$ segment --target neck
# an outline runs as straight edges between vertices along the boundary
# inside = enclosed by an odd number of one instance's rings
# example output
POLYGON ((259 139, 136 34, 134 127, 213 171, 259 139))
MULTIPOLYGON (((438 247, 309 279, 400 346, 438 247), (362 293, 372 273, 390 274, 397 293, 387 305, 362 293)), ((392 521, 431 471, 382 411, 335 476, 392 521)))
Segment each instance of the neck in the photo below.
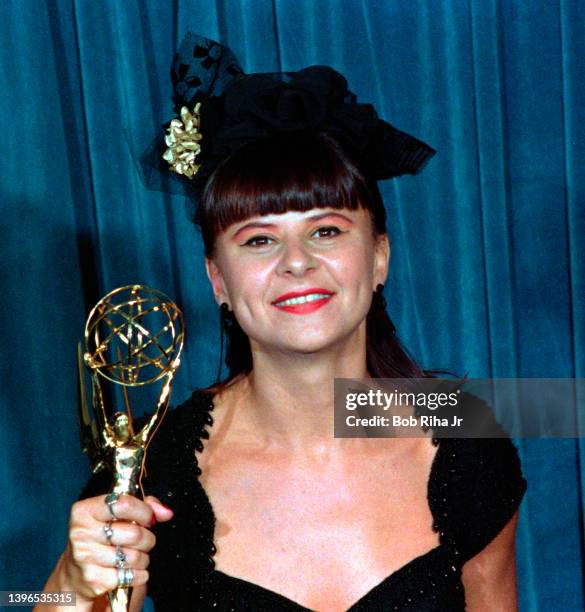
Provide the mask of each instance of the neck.
POLYGON ((242 416, 247 419, 251 427, 267 440, 291 452, 300 451, 317 455, 331 451, 343 441, 333 438, 334 409, 334 397, 333 390, 335 378, 367 378, 368 374, 366 366, 365 323, 341 344, 323 351, 307 354, 267 350, 252 343, 253 369, 246 379, 244 392, 246 409, 242 416))

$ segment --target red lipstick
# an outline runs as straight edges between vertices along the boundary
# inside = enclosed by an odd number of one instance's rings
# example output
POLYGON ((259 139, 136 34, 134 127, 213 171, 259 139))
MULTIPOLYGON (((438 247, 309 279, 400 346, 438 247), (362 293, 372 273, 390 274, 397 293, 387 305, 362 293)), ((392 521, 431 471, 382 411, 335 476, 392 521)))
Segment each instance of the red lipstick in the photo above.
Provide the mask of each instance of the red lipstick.
POLYGON ((334 293, 326 289, 320 288, 311 288, 306 290, 286 293, 278 297, 272 304, 279 309, 294 314, 307 314, 315 311, 329 302, 334 295, 334 293), (290 303, 290 300, 294 300, 298 298, 302 298, 313 294, 314 298, 307 301, 302 301, 299 303, 290 303))

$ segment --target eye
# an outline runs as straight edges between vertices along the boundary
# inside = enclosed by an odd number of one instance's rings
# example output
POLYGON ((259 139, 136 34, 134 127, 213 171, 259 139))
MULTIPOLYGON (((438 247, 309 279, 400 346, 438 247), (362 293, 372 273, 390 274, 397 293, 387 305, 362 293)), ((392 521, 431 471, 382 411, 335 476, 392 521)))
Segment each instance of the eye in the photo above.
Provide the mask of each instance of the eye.
POLYGON ((259 247, 267 246, 273 242, 273 239, 267 236, 259 235, 261 236, 254 236, 247 240, 244 244, 244 246, 259 247))
POLYGON ((319 228, 315 230, 314 235, 319 238, 332 238, 342 233, 342 232, 338 227, 334 226, 325 226, 319 228))

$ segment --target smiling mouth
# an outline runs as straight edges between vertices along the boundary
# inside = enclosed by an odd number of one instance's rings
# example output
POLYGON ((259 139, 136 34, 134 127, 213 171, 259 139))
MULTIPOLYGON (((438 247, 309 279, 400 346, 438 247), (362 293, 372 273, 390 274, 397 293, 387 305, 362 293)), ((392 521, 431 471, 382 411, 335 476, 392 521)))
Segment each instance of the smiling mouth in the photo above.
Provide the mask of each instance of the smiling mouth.
POLYGON ((307 293, 303 295, 289 295, 289 297, 281 296, 285 298, 272 303, 280 311, 295 315, 308 315, 318 310, 330 302, 336 293, 315 291, 307 293))
POLYGON ((276 302, 273 304, 278 307, 290 306, 294 306, 314 302, 321 300, 326 300, 332 297, 334 295, 330 293, 312 293, 307 295, 291 298, 276 302))

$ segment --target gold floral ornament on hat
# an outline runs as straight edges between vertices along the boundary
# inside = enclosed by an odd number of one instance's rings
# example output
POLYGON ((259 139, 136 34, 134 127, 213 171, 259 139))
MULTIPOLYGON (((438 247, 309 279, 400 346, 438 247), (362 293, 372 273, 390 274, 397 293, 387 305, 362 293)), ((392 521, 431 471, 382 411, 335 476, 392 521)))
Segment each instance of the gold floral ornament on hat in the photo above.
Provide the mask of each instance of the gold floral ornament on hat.
POLYGON ((163 159, 168 162, 173 171, 190 179, 194 177, 201 165, 196 162, 201 150, 200 143, 202 136, 199 130, 200 126, 200 111, 201 103, 196 103, 192 114, 186 106, 181 107, 180 118, 173 119, 166 131, 165 142, 168 147, 163 155, 163 159))

